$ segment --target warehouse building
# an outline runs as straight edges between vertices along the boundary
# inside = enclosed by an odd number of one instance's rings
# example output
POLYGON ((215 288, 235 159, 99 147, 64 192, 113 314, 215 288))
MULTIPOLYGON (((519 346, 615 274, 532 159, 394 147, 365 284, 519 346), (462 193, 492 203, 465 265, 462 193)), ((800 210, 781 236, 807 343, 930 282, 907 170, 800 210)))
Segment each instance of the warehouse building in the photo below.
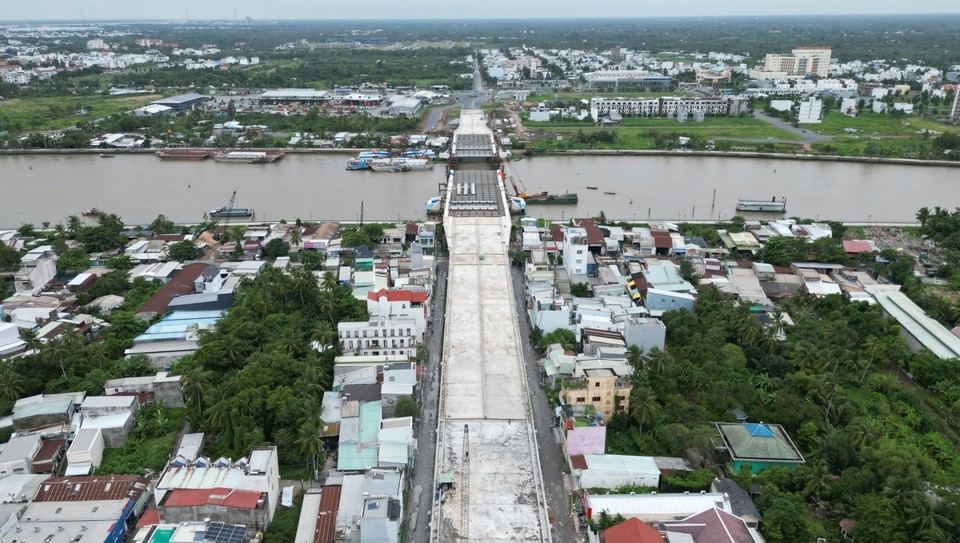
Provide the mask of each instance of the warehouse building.
POLYGON ((266 91, 260 95, 259 100, 261 105, 290 105, 294 104, 307 105, 323 105, 330 101, 332 97, 328 91, 311 89, 299 89, 291 88, 289 89, 281 89, 266 91))
POLYGON ((171 108, 171 113, 181 113, 195 109, 202 108, 209 97, 195 93, 186 94, 165 98, 151 102, 151 104, 165 106, 171 108))

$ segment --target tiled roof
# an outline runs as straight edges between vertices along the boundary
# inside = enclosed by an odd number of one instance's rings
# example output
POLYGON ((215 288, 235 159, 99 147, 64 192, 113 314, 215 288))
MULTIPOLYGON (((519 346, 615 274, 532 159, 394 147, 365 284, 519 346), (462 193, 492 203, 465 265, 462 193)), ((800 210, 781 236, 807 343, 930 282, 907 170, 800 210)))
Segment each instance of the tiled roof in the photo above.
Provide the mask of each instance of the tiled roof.
POLYGON ((736 516, 716 507, 673 523, 663 523, 664 531, 685 533, 691 535, 696 543, 753 543, 754 540, 743 520, 736 516))
POLYGON ((780 425, 759 423, 718 423, 717 426, 734 459, 740 461, 756 460, 761 461, 804 463, 803 458, 780 425))
MULTIPOLYGON (((574 469, 578 469, 583 470, 588 468, 585 458, 583 454, 571 455, 571 464, 574 469)), ((571 419, 567 422, 573 422, 571 419)))
POLYGON ((180 489, 174 490, 167 495, 162 504, 165 507, 197 507, 210 505, 241 509, 255 509, 262 496, 262 492, 218 487, 210 489, 180 489))
POLYGON ((368 292, 367 299, 373 301, 378 301, 381 296, 386 296, 388 301, 394 302, 403 301, 414 303, 423 303, 427 301, 427 293, 422 291, 398 290, 392 290, 382 289, 377 291, 368 292))
POLYGON ((659 531, 636 518, 630 518, 605 530, 603 533, 605 543, 662 543, 664 540, 659 531))
POLYGON ((321 496, 320 507, 318 513, 314 541, 316 543, 334 543, 335 539, 336 518, 340 503, 342 487, 339 485, 323 486, 321 496))

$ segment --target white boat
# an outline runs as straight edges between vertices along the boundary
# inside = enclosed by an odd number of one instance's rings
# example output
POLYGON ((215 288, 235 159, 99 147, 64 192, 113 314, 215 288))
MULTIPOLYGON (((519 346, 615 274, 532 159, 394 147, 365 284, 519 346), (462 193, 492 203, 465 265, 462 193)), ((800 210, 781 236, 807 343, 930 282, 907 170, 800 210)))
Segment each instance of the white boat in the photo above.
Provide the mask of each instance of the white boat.
POLYGON ((415 158, 393 157, 394 158, 372 159, 366 161, 372 171, 379 172, 400 172, 424 170, 429 170, 433 168, 433 164, 429 159, 415 158))

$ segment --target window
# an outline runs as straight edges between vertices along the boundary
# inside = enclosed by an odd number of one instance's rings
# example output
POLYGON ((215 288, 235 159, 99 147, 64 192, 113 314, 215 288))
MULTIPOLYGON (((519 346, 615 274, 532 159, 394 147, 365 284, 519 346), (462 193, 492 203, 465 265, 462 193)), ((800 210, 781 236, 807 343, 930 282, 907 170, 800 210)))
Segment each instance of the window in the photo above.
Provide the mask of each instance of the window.
POLYGON ((586 400, 586 398, 584 397, 577 397, 576 400, 577 403, 584 403, 586 400))
POLYGON ((578 249, 575 254, 582 255, 584 251, 582 249, 578 249))
POLYGON ((592 401, 595 402, 599 402, 601 401, 601 397, 599 396, 594 396, 593 398, 592 396, 592 401))
POLYGON ((595 388, 599 388, 601 385, 602 384, 598 381, 599 382, 595 382, 595 388))

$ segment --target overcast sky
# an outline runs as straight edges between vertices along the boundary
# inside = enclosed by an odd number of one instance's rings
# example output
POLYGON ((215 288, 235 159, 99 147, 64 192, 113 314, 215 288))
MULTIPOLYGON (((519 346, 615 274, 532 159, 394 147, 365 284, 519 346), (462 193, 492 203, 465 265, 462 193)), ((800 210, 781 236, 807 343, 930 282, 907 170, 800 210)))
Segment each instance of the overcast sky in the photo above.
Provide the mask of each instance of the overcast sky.
POLYGON ((403 1, 391 0, 163 0, 136 0, 128 1, 104 0, 0 0, 0 20, 79 20, 82 14, 85 19, 184 19, 189 9, 189 19, 232 18, 235 9, 238 17, 250 17, 258 19, 405 19, 508 18, 633 17, 664 16, 868 14, 940 13, 960 13, 960 0, 848 0, 841 2, 830 0, 779 1, 773 0, 605 0, 487 0, 480 1, 436 0, 403 1))

